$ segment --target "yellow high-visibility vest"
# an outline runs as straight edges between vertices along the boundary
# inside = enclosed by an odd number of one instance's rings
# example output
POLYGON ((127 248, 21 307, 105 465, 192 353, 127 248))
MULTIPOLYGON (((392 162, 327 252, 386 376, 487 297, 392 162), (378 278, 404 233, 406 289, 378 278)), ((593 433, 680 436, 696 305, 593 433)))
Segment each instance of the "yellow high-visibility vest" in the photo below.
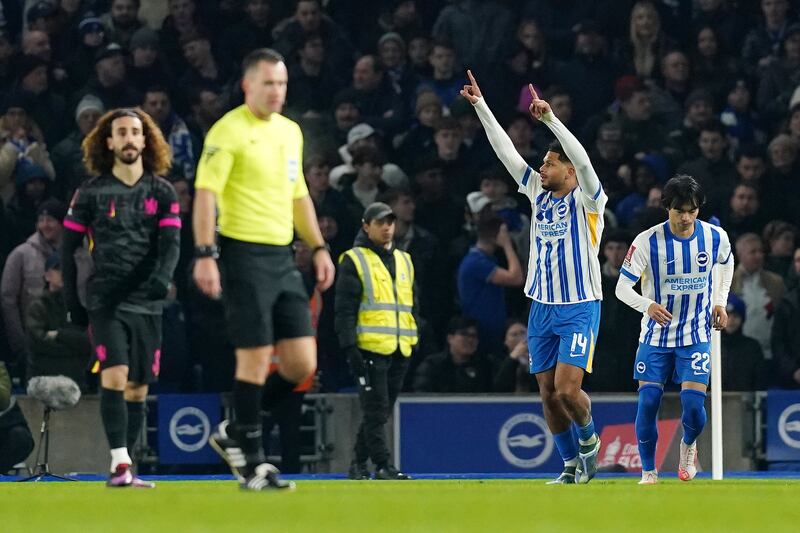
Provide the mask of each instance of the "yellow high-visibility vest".
POLYGON ((391 275, 379 256, 369 248, 355 247, 345 252, 340 258, 340 262, 348 255, 356 268, 363 288, 357 323, 357 346, 362 349, 384 355, 391 355, 399 348, 402 354, 407 357, 411 355, 413 346, 418 342, 417 326, 412 313, 414 272, 410 256, 405 252, 395 249, 393 253, 395 261, 395 280, 391 275))

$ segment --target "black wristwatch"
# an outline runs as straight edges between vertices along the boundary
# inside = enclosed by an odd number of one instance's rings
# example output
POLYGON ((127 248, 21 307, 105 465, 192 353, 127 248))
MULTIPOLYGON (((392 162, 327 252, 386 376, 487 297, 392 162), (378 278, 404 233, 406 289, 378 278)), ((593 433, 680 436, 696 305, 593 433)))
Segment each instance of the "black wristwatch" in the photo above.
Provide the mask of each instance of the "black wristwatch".
POLYGON ((324 244, 319 246, 314 247, 311 252, 311 257, 313 258, 316 253, 322 250, 326 250, 330 253, 331 250, 329 245, 327 243, 324 244))
POLYGON ((205 246, 196 246, 194 252, 194 258, 208 258, 219 259, 219 250, 218 246, 214 245, 209 245, 205 246))

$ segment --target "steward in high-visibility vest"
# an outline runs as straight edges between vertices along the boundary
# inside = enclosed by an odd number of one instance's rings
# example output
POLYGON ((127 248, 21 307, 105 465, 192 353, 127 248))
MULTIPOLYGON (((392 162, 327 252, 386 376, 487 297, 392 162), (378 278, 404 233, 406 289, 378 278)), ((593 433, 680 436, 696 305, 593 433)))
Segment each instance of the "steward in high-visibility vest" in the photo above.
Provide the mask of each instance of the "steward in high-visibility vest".
POLYGON ((335 299, 335 327, 340 345, 356 378, 363 412, 363 419, 358 433, 349 475, 351 479, 367 479, 371 476, 366 462, 371 459, 375 469, 375 479, 410 479, 407 475, 400 472, 391 464, 385 436, 385 426, 403 382, 410 357, 418 341, 414 296, 414 268, 409 254, 395 248, 393 241, 395 226, 395 217, 389 205, 377 202, 370 205, 364 212, 362 230, 356 238, 355 247, 341 254, 337 276, 335 299))

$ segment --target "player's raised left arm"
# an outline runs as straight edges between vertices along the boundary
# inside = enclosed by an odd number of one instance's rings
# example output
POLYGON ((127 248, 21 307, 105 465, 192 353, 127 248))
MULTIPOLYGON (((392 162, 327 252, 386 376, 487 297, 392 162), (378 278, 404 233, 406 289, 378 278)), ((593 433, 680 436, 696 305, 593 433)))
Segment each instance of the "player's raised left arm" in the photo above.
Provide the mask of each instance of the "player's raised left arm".
POLYGON ((539 98, 533 86, 529 83, 529 88, 532 98, 529 110, 532 116, 545 124, 553 133, 563 148, 567 156, 574 166, 578 183, 582 191, 593 199, 597 199, 602 191, 600 180, 591 164, 589 156, 585 149, 578 140, 560 120, 555 115, 547 102, 539 98))
POLYGON ((459 93, 472 104, 476 111, 477 115, 483 126, 493 150, 514 180, 522 187, 527 187, 529 183, 533 184, 538 183, 538 178, 530 175, 535 173, 517 151, 508 135, 491 112, 483 97, 477 82, 469 69, 467 75, 470 82, 459 93))

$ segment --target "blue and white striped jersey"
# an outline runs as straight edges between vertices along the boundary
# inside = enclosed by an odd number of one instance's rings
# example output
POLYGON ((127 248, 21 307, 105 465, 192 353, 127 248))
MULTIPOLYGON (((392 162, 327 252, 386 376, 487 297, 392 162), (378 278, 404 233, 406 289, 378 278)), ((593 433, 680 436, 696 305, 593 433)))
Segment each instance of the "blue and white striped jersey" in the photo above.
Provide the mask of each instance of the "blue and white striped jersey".
POLYGON ((517 152, 507 134, 500 126, 482 97, 474 106, 494 150, 510 174, 519 184, 519 191, 528 197, 532 205, 530 254, 527 266, 526 295, 538 302, 549 304, 571 304, 602 299, 601 276, 598 255, 604 222, 603 213, 608 199, 592 166, 588 154, 577 139, 553 113, 548 113, 540 119, 557 138, 575 169, 578 186, 563 198, 556 198, 542 188, 540 174, 531 168, 517 152))
POLYGON ((608 198, 597 181, 597 190, 587 195, 580 186, 562 198, 553 197, 551 193, 542 189, 539 173, 528 167, 520 183, 519 191, 527 196, 532 203, 531 242, 525 293, 535 301, 551 304, 567 304, 602 299, 601 275, 598 257, 601 236, 604 225, 603 211, 608 198))
POLYGON ((635 282, 641 278, 641 295, 666 307, 673 317, 668 326, 663 328, 645 313, 641 325, 640 343, 661 347, 681 347, 710 341, 712 299, 712 267, 716 264, 726 264, 732 260, 731 245, 727 234, 722 228, 697 220, 692 236, 682 239, 671 233, 668 220, 641 233, 634 239, 621 269, 621 275, 635 282))

